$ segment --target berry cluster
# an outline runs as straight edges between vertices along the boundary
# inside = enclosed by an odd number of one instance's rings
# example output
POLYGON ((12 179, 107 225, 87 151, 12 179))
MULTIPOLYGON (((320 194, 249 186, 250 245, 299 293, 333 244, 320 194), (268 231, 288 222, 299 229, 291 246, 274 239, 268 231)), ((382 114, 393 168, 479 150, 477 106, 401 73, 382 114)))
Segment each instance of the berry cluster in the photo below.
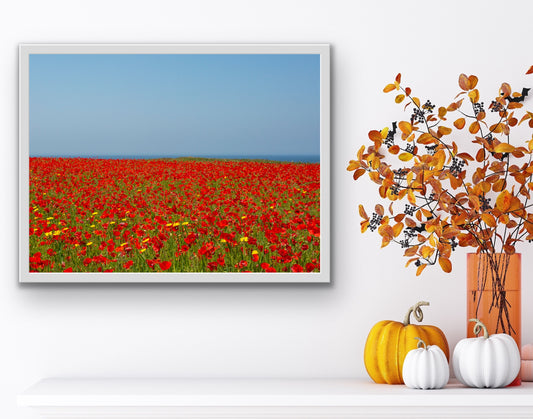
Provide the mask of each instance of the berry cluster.
POLYGON ((429 113, 432 112, 435 107, 435 105, 430 102, 432 101, 428 100, 422 105, 422 109, 427 112, 429 113))
POLYGON ((410 153, 412 154, 415 148, 414 144, 407 144, 404 150, 405 152, 410 153))
POLYGON ((476 116, 480 113, 482 112, 486 112, 484 110, 484 102, 479 102, 481 103, 474 103, 473 106, 474 112, 476 116))
POLYGON ((433 145, 425 145, 426 150, 428 155, 434 155, 437 147, 439 145, 435 144, 433 145))
POLYGON ((490 106, 491 112, 500 112, 505 110, 504 106, 500 103, 496 101, 492 101, 490 106))
POLYGON ((413 108, 413 113, 411 116, 411 123, 420 122, 420 123, 424 123, 425 122, 425 118, 424 113, 423 111, 417 108, 413 108))
POLYGON ((451 241, 450 239, 450 244, 453 252, 454 251, 455 251, 458 245, 458 242, 455 237, 452 237, 451 241))
POLYGON ((465 162, 464 160, 453 157, 452 161, 452 165, 448 168, 453 176, 458 176, 463 170, 464 164, 465 166, 465 162))
POLYGON ((491 209, 490 203, 491 199, 492 198, 487 198, 483 195, 481 193, 478 197, 481 206, 481 210, 484 211, 490 209, 491 209))
POLYGON ((369 228, 371 231, 375 231, 381 223, 383 216, 376 214, 378 213, 373 213, 372 217, 369 224, 369 228))
POLYGON ((493 137, 491 133, 489 133, 484 137, 490 145, 493 141, 493 137))
POLYGON ((394 173, 396 178, 402 179, 408 174, 408 170, 406 169, 397 169, 393 170, 394 173))
POLYGON ((393 134, 389 131, 386 138, 385 137, 384 143, 387 147, 388 148, 392 147, 394 144, 394 138, 393 134))
POLYGON ((405 207, 404 213, 407 215, 413 216, 416 209, 416 207, 408 204, 406 204, 405 207))
POLYGON ((410 246, 410 242, 406 239, 402 240, 399 243, 402 249, 403 248, 408 248, 410 246))
POLYGON ((394 195, 398 195, 400 190, 400 186, 397 182, 390 187, 390 189, 392 194, 394 195))
POLYGON ((417 231, 412 227, 408 227, 404 230, 404 234, 407 240, 409 240, 417 236, 417 231))

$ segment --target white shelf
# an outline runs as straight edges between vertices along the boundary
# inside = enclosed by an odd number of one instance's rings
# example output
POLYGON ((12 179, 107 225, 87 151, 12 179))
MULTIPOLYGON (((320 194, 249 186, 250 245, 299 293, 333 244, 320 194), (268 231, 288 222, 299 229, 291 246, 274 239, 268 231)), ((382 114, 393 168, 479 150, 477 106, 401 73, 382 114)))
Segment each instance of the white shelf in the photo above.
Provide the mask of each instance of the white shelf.
POLYGON ((301 418, 404 418, 417 416, 423 418, 438 417, 533 418, 533 383, 524 383, 519 387, 496 389, 473 389, 464 387, 453 381, 443 389, 426 391, 410 389, 402 385, 378 385, 367 379, 307 379, 303 380, 257 379, 46 379, 34 385, 18 397, 19 405, 36 409, 43 418, 150 418, 301 418))

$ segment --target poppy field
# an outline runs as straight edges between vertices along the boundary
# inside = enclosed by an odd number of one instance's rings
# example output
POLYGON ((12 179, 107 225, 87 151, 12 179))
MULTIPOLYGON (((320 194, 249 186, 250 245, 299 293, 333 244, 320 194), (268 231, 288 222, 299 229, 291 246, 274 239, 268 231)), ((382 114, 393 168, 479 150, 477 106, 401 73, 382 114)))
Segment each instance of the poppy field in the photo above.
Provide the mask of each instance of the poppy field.
POLYGON ((29 271, 34 272, 320 272, 320 165, 316 163, 295 163, 255 160, 183 159, 116 159, 31 157, 30 161, 29 254, 29 271))

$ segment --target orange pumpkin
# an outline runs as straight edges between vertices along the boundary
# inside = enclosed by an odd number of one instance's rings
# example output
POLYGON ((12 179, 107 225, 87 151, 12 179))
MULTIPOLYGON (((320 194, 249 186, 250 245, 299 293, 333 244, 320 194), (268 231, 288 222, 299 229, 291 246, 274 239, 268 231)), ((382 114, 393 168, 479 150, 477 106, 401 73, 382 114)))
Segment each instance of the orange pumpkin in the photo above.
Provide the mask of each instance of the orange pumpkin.
POLYGON ((421 307, 430 303, 422 301, 411 307, 407 313, 403 322, 389 321, 381 321, 374 325, 369 334, 365 345, 364 356, 365 367, 369 375, 376 383, 403 384, 402 370, 405 357, 410 350, 417 348, 417 336, 429 345, 436 345, 440 347, 449 361, 449 348, 447 340, 442 330, 435 326, 427 325, 410 325, 410 317, 412 312, 419 323, 424 319, 421 307))

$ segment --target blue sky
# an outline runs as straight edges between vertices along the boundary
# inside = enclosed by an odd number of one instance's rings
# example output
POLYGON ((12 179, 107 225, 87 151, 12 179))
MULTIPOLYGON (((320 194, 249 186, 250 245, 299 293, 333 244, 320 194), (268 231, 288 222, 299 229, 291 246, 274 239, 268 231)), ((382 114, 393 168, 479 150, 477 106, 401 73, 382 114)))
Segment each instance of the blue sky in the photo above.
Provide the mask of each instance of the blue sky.
POLYGON ((285 54, 281 55, 120 55, 96 55, 80 54, 76 55, 32 54, 30 58, 30 156, 232 156, 319 155, 320 144, 320 55, 285 54))

